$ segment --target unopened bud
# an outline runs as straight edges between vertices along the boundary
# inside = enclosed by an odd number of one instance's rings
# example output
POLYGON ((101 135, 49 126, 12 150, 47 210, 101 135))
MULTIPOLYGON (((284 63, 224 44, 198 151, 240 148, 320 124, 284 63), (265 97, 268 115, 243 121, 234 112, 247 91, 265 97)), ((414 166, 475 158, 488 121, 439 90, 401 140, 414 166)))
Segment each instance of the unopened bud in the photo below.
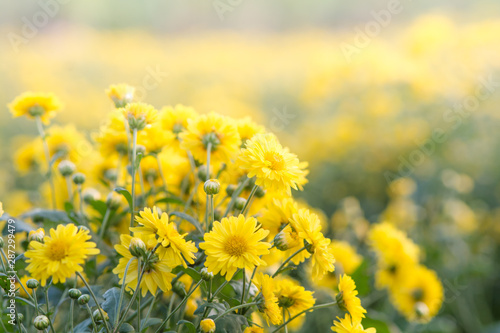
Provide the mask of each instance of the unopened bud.
POLYGON ((67 177, 73 174, 76 168, 74 163, 68 160, 62 160, 58 165, 58 169, 61 174, 63 177, 67 177))
POLYGON ((90 300, 90 296, 88 294, 84 294, 80 296, 77 300, 77 301, 79 305, 83 305, 87 304, 90 300))
POLYGON ((238 210, 242 210, 244 207, 247 201, 245 198, 239 197, 235 199, 234 207, 238 210))
POLYGON ((107 313, 103 310, 102 311, 102 315, 101 312, 99 309, 96 309, 93 313, 93 317, 95 321, 102 321, 103 319, 103 314, 104 316, 104 320, 108 321, 109 319, 109 317, 107 313))
POLYGON ((232 196, 237 187, 236 185, 231 184, 226 187, 226 192, 228 196, 232 196))
POLYGON ((40 229, 30 231, 28 235, 28 242, 34 241, 42 243, 44 242, 45 233, 43 228, 38 228, 40 229))
POLYGON ((144 256, 147 250, 147 249, 146 245, 142 239, 135 237, 133 237, 130 241, 129 250, 132 255, 139 258, 144 256))
POLYGON ((211 195, 215 195, 219 193, 220 189, 220 184, 218 180, 216 179, 209 179, 211 180, 207 180, 204 184, 204 190, 206 194, 211 195))
POLYGON ((26 282, 26 286, 30 289, 34 289, 38 288, 39 285, 39 281, 35 279, 30 279, 26 282))
POLYGON ((212 279, 213 279, 214 276, 213 273, 209 272, 207 268, 205 266, 201 271, 201 276, 203 280, 208 281, 212 279))
POLYGON ((44 315, 40 315, 36 317, 35 318, 33 322, 34 326, 37 330, 43 331, 49 327, 49 319, 44 315))
POLYGON ((257 198, 261 198, 265 196, 266 192, 263 188, 259 186, 256 191, 255 194, 255 195, 257 198))
POLYGON ((136 153, 137 155, 140 154, 144 155, 146 152, 146 147, 143 145, 136 145, 136 153))
POLYGON ((172 289, 173 293, 174 292, 182 298, 184 298, 185 297, 187 293, 186 292, 185 287, 183 283, 179 281, 177 281, 173 284, 172 289))
POLYGON ((101 197, 101 195, 99 191, 94 188, 86 188, 83 192, 82 194, 84 202, 88 204, 92 203, 91 202, 99 200, 101 197))
POLYGON ((80 173, 75 173, 72 178, 74 184, 78 185, 82 185, 85 181, 86 178, 84 174, 79 172, 80 173))
POLYGON ((206 318, 208 319, 203 319, 200 323, 200 327, 203 333, 214 333, 216 329, 216 327, 215 323, 212 319, 206 318))
POLYGON ((274 244, 277 249, 281 251, 285 251, 289 249, 288 243, 284 231, 282 230, 275 236, 274 240, 274 244))
POLYGON ((70 289, 68 293, 70 297, 71 298, 76 300, 77 299, 82 295, 81 291, 77 289, 73 288, 71 289, 70 289))
POLYGON ((415 311, 415 312, 419 318, 424 318, 428 316, 429 316, 429 309, 427 305, 423 302, 417 302, 414 307, 415 311))
POLYGON ((207 175, 207 169, 205 165, 202 165, 198 167, 198 171, 197 174, 198 178, 202 181, 204 181, 208 178, 207 175))
POLYGON ((115 192, 111 192, 107 197, 106 203, 109 208, 113 210, 114 210, 120 207, 121 202, 121 198, 120 195, 115 192))

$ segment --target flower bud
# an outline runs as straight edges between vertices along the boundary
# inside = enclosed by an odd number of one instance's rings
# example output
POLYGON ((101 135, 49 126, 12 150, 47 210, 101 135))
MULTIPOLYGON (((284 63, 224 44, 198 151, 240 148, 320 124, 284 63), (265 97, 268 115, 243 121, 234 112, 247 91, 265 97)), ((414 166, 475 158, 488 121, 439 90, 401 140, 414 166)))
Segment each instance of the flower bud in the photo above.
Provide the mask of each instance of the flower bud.
POLYGON ((70 297, 71 298, 75 300, 79 298, 82 294, 80 290, 73 288, 71 289, 70 289, 68 293, 70 297))
POLYGON ((247 201, 245 198, 239 197, 237 198, 236 199, 234 205, 235 209, 240 210, 242 210, 244 207, 247 201))
POLYGON ((218 180, 216 179, 209 179, 211 180, 207 180, 204 184, 204 190, 206 194, 211 195, 215 195, 219 193, 220 189, 220 184, 218 180))
POLYGON ((121 198, 119 194, 115 192, 112 192, 107 196, 106 203, 109 208, 114 210, 120 207, 121 202, 121 198))
POLYGON ((3 237, 0 237, 0 248, 3 248, 4 244, 4 242, 3 237))
POLYGON ((38 288, 39 285, 39 281, 35 279, 30 279, 26 282, 26 286, 30 289, 34 289, 38 288))
POLYGON ((38 228, 40 229, 30 231, 28 235, 28 242, 35 241, 41 243, 45 242, 44 241, 45 233, 43 228, 38 228))
POLYGON ((76 168, 74 163, 68 160, 62 160, 58 165, 58 169, 61 174, 63 177, 67 177, 71 175, 75 172, 76 168))
POLYGON ((89 228, 83 225, 81 225, 77 227, 78 229, 78 231, 83 231, 88 233, 90 231, 89 228))
POLYGON ((105 179, 111 182, 116 182, 117 178, 117 170, 115 169, 108 169, 104 171, 103 175, 105 179))
POLYGON ((86 178, 84 174, 79 172, 80 173, 75 173, 72 178, 74 184, 78 185, 82 185, 85 181, 86 178))
POLYGON ((106 93, 110 99, 114 102, 116 108, 124 107, 133 100, 135 89, 134 87, 124 84, 119 84, 115 85, 111 85, 106 91, 106 93))
POLYGON ((88 294, 84 294, 80 296, 77 300, 77 301, 79 305, 83 305, 87 304, 90 300, 90 296, 88 294))
POLYGON ((200 326, 203 333, 214 333, 216 329, 216 327, 215 323, 212 319, 206 318, 208 319, 204 319, 200 322, 200 326))
POLYGON ((18 321, 21 322, 23 321, 24 317, 25 316, 21 313, 18 313, 17 318, 18 321))
POLYGON ((226 192, 228 196, 232 196, 237 187, 236 185, 231 184, 226 187, 226 192))
POLYGON ((99 200, 101 197, 101 195, 99 191, 94 188, 86 188, 83 192, 82 194, 84 202, 88 204, 92 203, 91 202, 99 200))
POLYGON ((136 145, 136 153, 137 155, 140 154, 144 155, 146 152, 146 147, 143 145, 136 145))
POLYGON ((214 219, 215 221, 219 221, 221 220, 223 216, 222 215, 222 211, 219 209, 215 209, 214 212, 214 219))
MULTIPOLYGON (((98 309, 96 309, 93 313, 93 317, 95 321, 102 321, 103 319, 103 317, 100 310, 98 309)), ((109 317, 107 313, 103 310, 102 309, 103 316, 104 314, 104 318, 107 322, 109 319, 109 317)))
POLYGON ((336 296, 336 298, 337 304, 340 310, 346 312, 348 311, 346 307, 346 304, 343 298, 343 293, 341 290, 336 296))
POLYGON ((207 268, 205 266, 201 271, 201 276, 203 280, 208 281, 212 279, 213 279, 214 276, 213 273, 209 272, 207 268))
POLYGON ((172 291, 174 292, 182 298, 183 298, 187 295, 184 284, 180 281, 176 281, 173 285, 172 287, 172 291))
POLYGON ((415 312, 418 318, 424 318, 429 316, 429 309, 427 305, 423 302, 417 302, 414 307, 415 312))
POLYGON ((265 196, 266 192, 260 185, 256 190, 255 195, 257 198, 261 198, 265 196))
POLYGON ((207 169, 205 165, 202 165, 198 167, 198 171, 197 174, 198 178, 202 181, 204 181, 208 178, 207 175, 207 169))
POLYGON ((133 237, 130 241, 129 250, 132 255, 139 258, 145 256, 147 249, 146 245, 142 239, 135 237, 133 237))
POLYGON ((275 237, 274 240, 274 244, 277 249, 281 251, 285 251, 289 249, 289 248, 285 233, 284 233, 282 229, 275 237))
POLYGON ((36 317, 35 318, 33 322, 34 326, 37 330, 43 331, 49 327, 49 319, 44 315, 40 315, 36 317))

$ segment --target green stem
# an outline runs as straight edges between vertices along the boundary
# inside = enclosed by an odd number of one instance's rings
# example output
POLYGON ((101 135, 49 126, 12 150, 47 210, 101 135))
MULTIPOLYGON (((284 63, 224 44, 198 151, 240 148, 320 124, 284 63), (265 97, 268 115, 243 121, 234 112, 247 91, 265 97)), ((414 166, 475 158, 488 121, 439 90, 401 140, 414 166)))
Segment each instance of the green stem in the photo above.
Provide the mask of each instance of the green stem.
POLYGON ((224 216, 225 217, 227 216, 233 207, 236 200, 239 196, 250 179, 251 178, 246 178, 238 187, 234 192, 229 203, 225 213, 224 216))
POLYGON ((272 331, 272 333, 276 333, 282 328, 293 320, 300 316, 301 315, 307 312, 313 311, 318 309, 325 308, 336 305, 338 303, 334 302, 330 302, 332 303, 327 303, 319 305, 314 306, 307 309, 295 315, 272 331))
POLYGON ((74 325, 73 320, 74 316, 73 311, 74 313, 74 301, 72 298, 70 305, 70 309, 69 313, 70 317, 70 332, 73 333, 74 331, 74 325))
MULTIPOLYGON (((286 315, 286 309, 287 308, 283 307, 283 321, 285 321, 286 315)), ((284 325, 285 333, 288 333, 288 329, 286 323, 284 325)))
POLYGON ((162 165, 161 167, 161 162, 159 157, 158 154, 155 155, 157 163, 160 176, 162 180, 163 186, 165 191, 167 191, 167 185, 163 170, 162 165))
POLYGON ((208 143, 207 148, 207 157, 206 174, 206 180, 209 180, 210 178, 210 164, 211 156, 212 144, 210 143, 208 143))
POLYGON ((90 307, 87 302, 86 307, 88 312, 90 316, 92 322, 93 330, 95 330, 95 332, 99 332, 97 328, 97 326, 94 320, 91 308, 90 307))
MULTIPOLYGON (((132 158, 132 190, 131 197, 132 195, 131 214, 130 227, 132 228, 134 224, 134 219, 135 211, 134 213, 135 203, 135 182, 136 172, 135 165, 136 161, 137 141, 137 129, 133 129, 133 140, 132 145, 133 143, 132 158)), ((130 231, 130 234, 132 234, 132 231, 130 231)))
MULTIPOLYGON (((138 277, 138 281, 135 289, 131 299, 127 306, 121 319, 118 323, 114 330, 114 332, 118 332, 121 325, 122 325, 126 318, 127 314, 131 307, 140 289, 140 285, 145 271, 146 266, 153 255, 161 244, 162 243, 158 243, 155 247, 150 253, 146 259, 144 263, 139 276, 138 277)), ((125 278, 122 283, 125 284, 125 278)))
POLYGON ((47 161, 48 170, 47 173, 51 189, 52 204, 52 208, 56 210, 56 203, 55 188, 54 183, 52 178, 52 174, 50 160, 50 154, 48 144, 46 140, 46 137, 43 126, 40 116, 38 116, 34 119, 36 119, 37 128, 40 136, 42 138, 45 156, 47 161))
POLYGON ((136 257, 132 257, 128 262, 126 266, 126 268, 124 272, 123 281, 121 288, 121 291, 118 306, 118 315, 116 316, 115 327, 118 323, 119 319, 119 313, 121 312, 121 308, 125 291, 125 286, 126 276, 128 272, 130 265, 135 258, 136 260, 136 257))
POLYGON ((231 308, 227 310, 221 314, 217 316, 214 320, 214 322, 215 322, 221 318, 225 315, 233 311, 246 307, 250 307, 254 305, 258 305, 258 302, 251 302, 253 303, 241 304, 239 305, 231 308))
POLYGON ((106 331, 107 332, 109 333, 110 332, 106 319, 104 312, 99 304, 97 299, 94 293, 90 287, 90 286, 80 272, 76 272, 76 273, 80 278, 87 288, 97 307, 100 313, 103 320, 106 331))
MULTIPOLYGON (((155 303, 157 296, 157 292, 153 297, 151 303, 151 304, 146 315, 145 320, 144 318, 145 323, 147 322, 149 318, 155 303)), ((146 303, 145 301, 144 306, 146 303)), ((140 331, 138 332, 140 333, 140 331)))
POLYGON ((242 292, 240 305, 241 304, 243 305, 245 301, 245 294, 246 288, 245 283, 246 285, 246 279, 245 268, 243 268, 243 281, 242 292))
POLYGON ((48 290, 51 284, 52 284, 52 280, 44 289, 45 293, 46 303, 46 315, 49 321, 49 324, 51 328, 51 331, 55 333, 54 327, 53 326, 52 321, 50 317, 50 310, 49 301, 48 290))
POLYGON ((33 292, 33 296, 35 308, 35 315, 38 316, 38 305, 36 293, 36 289, 33 289, 32 292, 33 292))
POLYGON ((195 286, 184 298, 181 302, 173 311, 161 324, 160 327, 154 332, 156 333, 160 332, 163 327, 168 321, 176 312, 189 298, 203 281, 203 279, 201 279, 195 286))
POLYGON ((66 183, 68 194, 68 202, 73 203, 73 197, 72 182, 70 177, 68 176, 65 177, 66 183))
POLYGON ((108 206, 105 213, 101 227, 99 231, 99 236, 102 240, 104 236, 105 231, 106 232, 109 221, 109 218, 111 214, 111 210, 109 206, 108 206))
MULTIPOLYGON (((138 332, 141 332, 141 293, 138 293, 138 297, 137 314, 137 318, 138 332)), ((139 276, 141 269, 141 261, 139 257, 138 259, 138 273, 137 271, 138 276, 139 276)))
POLYGON ((305 246, 298 250, 285 260, 277 270, 272 276, 273 278, 277 276, 285 266, 290 260, 301 252, 307 248, 305 246))
POLYGON ((246 210, 250 208, 251 202, 258 188, 258 185, 254 185, 250 194, 241 212, 241 214, 245 215, 246 217, 246 210))

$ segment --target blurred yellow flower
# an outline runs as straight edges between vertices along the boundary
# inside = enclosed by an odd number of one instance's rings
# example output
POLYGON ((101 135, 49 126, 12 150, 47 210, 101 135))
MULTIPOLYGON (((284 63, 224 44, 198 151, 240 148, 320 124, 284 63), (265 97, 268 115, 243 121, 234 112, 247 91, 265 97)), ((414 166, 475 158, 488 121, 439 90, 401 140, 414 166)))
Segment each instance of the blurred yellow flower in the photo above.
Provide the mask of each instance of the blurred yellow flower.
POLYGON ((30 118, 40 117, 43 122, 47 124, 51 118, 55 117, 56 112, 62 108, 62 104, 54 94, 48 93, 41 93, 25 92, 13 100, 8 106, 13 116, 18 117, 25 115, 30 118))

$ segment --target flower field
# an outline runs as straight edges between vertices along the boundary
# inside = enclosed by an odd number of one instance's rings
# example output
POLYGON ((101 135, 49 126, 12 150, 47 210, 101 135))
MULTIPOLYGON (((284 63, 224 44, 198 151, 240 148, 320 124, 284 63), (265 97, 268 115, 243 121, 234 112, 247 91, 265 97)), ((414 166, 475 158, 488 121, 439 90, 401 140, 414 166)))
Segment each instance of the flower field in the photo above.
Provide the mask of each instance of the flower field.
MULTIPOLYGON (((500 292, 500 175, 497 168, 500 162, 500 20, 484 20, 462 23, 442 14, 420 16, 346 56, 344 44, 357 38, 351 31, 315 30, 259 35, 212 32, 189 36, 157 36, 138 30, 97 31, 72 25, 37 36, 17 53, 1 52, 0 129, 0 226, 2 230, 0 278, 1 332, 234 332, 441 333, 500 332, 500 304, 496 297, 500 292)), ((0 49, 10 49, 9 40, 1 40, 0 49)))

